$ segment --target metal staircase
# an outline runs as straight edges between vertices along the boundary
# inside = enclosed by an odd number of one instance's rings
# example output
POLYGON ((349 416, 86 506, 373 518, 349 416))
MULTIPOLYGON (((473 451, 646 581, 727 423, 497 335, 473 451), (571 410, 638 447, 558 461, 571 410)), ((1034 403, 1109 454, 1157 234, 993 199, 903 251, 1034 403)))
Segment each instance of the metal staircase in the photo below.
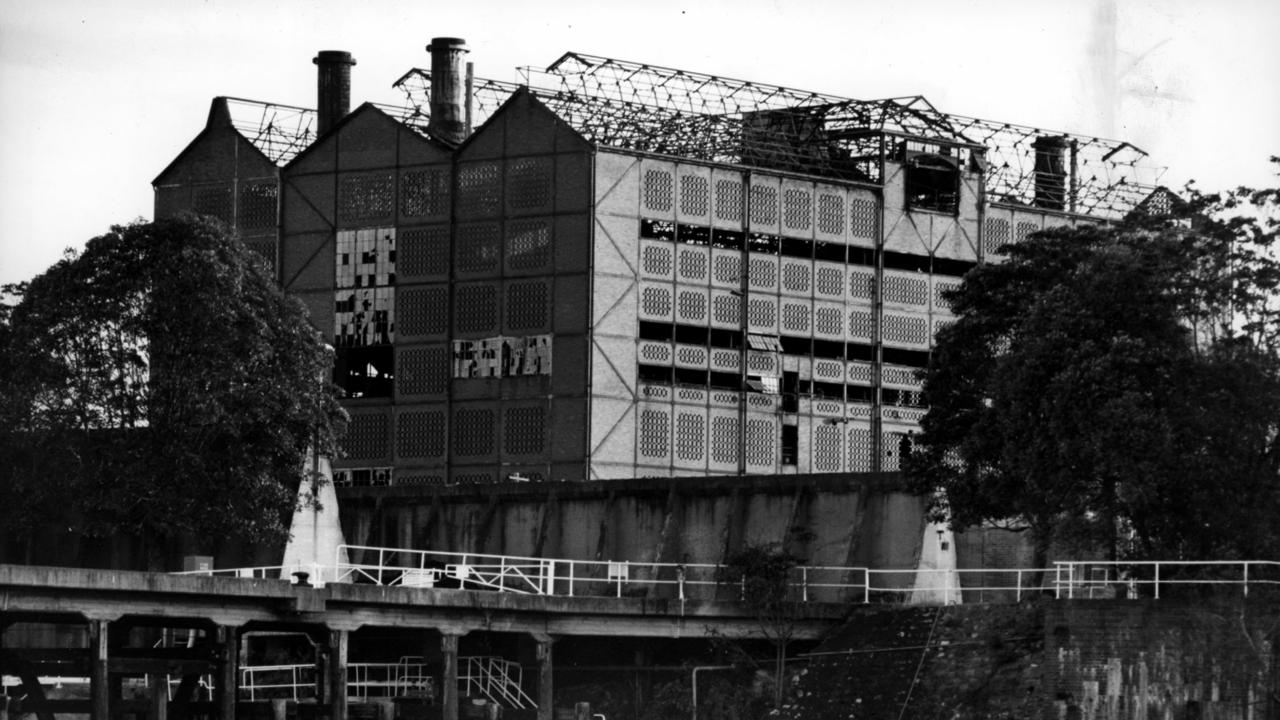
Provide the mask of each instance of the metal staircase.
POLYGON ((536 702, 522 689, 522 668, 518 663, 492 656, 462 656, 458 658, 459 668, 459 684, 462 695, 483 697, 496 704, 517 709, 536 709, 536 702))

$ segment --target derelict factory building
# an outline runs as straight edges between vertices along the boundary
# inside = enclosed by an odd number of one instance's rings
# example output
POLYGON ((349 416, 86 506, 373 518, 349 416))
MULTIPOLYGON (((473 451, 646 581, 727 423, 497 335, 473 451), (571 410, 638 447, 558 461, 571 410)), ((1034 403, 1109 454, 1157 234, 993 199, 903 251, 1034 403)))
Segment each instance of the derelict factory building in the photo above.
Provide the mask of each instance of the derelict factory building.
POLYGON ((351 421, 337 482, 405 484, 486 483, 517 476, 534 480, 883 471, 896 469, 901 448, 923 413, 915 370, 927 364, 932 337, 952 316, 941 296, 973 264, 998 259, 999 248, 1043 227, 1119 217, 1160 195, 1143 181, 1145 155, 1132 145, 944 114, 919 97, 861 101, 571 53, 519 85, 470 77, 461 40, 440 37, 431 43, 432 70, 412 70, 398 81, 404 107, 362 105, 348 114, 352 56, 329 50, 318 55, 320 111, 216 97, 205 130, 154 180, 157 218, 188 209, 222 218, 273 265, 281 286, 303 301, 336 350, 335 382, 346 390, 351 421))

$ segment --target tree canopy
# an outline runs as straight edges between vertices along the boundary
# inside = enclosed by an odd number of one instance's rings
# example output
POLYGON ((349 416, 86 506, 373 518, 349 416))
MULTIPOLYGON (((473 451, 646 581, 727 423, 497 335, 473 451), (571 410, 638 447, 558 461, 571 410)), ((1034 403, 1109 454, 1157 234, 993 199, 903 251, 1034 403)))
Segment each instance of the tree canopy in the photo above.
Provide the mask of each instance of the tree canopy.
POLYGON ((332 361, 329 351, 299 302, 282 294, 264 263, 215 221, 189 217, 115 227, 27 283, 4 289, 17 302, 0 312, 0 527, 27 539, 48 527, 69 528, 92 538, 121 533, 160 542, 183 535, 274 543, 285 537, 309 446, 330 452, 343 417, 328 379, 332 361))
POLYGON ((1276 301, 1280 270, 1276 257, 1278 191, 1241 189, 1212 197, 1192 191, 1190 201, 1171 217, 1136 216, 1120 224, 1052 228, 1004 249, 1008 260, 977 266, 949 296, 957 320, 940 331, 924 382, 924 400, 930 406, 906 469, 917 490, 932 494, 934 515, 959 527, 993 523, 1032 531, 1040 564, 1051 544, 1109 549, 1113 557, 1208 559, 1276 557, 1280 545, 1280 363, 1276 301))

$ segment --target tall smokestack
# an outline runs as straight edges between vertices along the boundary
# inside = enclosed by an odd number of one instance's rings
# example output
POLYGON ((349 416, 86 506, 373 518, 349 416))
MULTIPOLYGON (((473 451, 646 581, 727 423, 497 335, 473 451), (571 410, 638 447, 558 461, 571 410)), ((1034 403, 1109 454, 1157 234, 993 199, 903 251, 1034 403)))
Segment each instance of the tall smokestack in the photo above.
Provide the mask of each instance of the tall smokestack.
POLYGON ((427 130, 435 137, 456 144, 461 143, 467 136, 466 115, 467 102, 465 78, 463 68, 463 55, 470 51, 465 48, 465 40, 460 38, 434 37, 427 49, 431 56, 431 84, 430 117, 427 130))
POLYGON ((350 108, 351 69, 356 63, 350 52, 333 50, 320 51, 313 61, 318 67, 317 109, 318 113, 318 135, 323 135, 347 114, 350 108))

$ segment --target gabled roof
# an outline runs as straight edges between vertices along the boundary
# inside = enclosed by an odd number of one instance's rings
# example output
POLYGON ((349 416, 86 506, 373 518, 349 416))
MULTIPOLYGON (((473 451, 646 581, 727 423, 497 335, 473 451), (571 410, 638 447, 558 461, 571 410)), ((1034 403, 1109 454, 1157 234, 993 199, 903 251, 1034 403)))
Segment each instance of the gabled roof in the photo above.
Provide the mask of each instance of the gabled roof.
POLYGON ((399 108, 365 102, 338 121, 325 134, 291 156, 288 162, 284 164, 285 168, 295 165, 320 145, 320 141, 340 132, 359 117, 367 113, 374 113, 388 122, 410 130, 428 142, 438 146, 446 152, 452 151, 453 146, 430 135, 426 128, 426 116, 421 116, 420 123, 418 117, 399 108))
POLYGON ((219 131, 229 130, 235 133, 248 151, 256 154, 266 162, 279 165, 263 150, 262 145, 253 142, 237 127, 232 117, 230 107, 232 99, 219 96, 212 100, 205 127, 187 145, 152 181, 153 186, 161 184, 164 177, 177 167, 208 138, 219 131))

